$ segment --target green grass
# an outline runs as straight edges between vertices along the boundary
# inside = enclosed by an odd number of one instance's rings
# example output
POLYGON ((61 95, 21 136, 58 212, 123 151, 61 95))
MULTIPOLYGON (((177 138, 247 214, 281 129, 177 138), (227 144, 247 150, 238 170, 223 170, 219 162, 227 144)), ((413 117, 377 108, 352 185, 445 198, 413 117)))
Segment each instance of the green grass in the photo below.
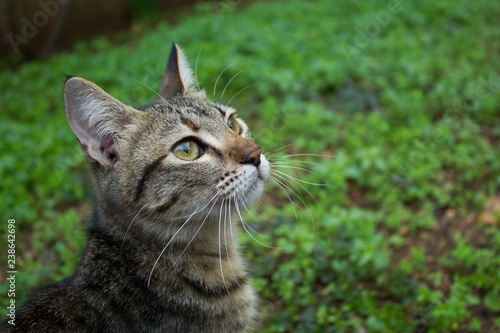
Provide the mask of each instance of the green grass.
MULTIPOLYGON (((154 94, 135 80, 158 90, 172 39, 183 47, 193 66, 201 47, 198 68, 199 81, 213 99, 219 99, 224 87, 238 71, 245 70, 230 83, 222 100, 228 102, 236 93, 250 85, 231 102, 252 127, 257 142, 271 151, 290 144, 283 150, 291 154, 321 154, 333 157, 304 157, 315 174, 288 170, 301 179, 310 183, 326 182, 329 187, 306 185, 317 203, 301 188, 303 200, 309 209, 296 209, 276 187, 270 187, 268 196, 247 220, 259 241, 274 248, 263 247, 248 236, 242 236, 245 254, 250 262, 254 286, 262 300, 260 332, 499 332, 500 320, 500 236, 498 198, 500 194, 500 25, 500 8, 494 1, 346 1, 317 1, 259 2, 242 9, 229 2, 223 6, 208 4, 198 5, 198 12, 175 27, 163 25, 139 35, 130 35, 128 43, 118 46, 103 38, 78 45, 72 53, 54 55, 45 60, 24 64, 14 71, 5 68, 0 71, 0 130, 4 137, 0 143, 0 209, 5 233, 9 217, 17 220, 17 297, 19 301, 40 285, 68 276, 74 269, 85 240, 85 226, 93 203, 83 156, 66 122, 62 97, 63 73, 86 77, 126 103, 137 107, 154 99, 154 94), (222 75, 214 98, 213 85, 221 70, 231 65, 222 75), (368 29, 368 36, 358 32, 368 29)), ((5 234, 1 235, 0 251, 6 251, 5 234)), ((7 286, 3 283, 1 291, 4 305, 7 286)))

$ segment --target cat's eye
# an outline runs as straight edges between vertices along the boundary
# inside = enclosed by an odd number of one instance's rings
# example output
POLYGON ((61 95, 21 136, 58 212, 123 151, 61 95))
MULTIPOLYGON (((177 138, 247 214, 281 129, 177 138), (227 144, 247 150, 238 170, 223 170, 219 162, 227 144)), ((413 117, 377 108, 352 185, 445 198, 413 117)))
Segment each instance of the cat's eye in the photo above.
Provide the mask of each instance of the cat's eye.
POLYGON ((232 129, 235 133, 240 134, 241 134, 241 128, 237 120, 236 119, 235 114, 234 114, 230 116, 227 123, 228 127, 232 129))
POLYGON ((192 140, 187 140, 182 142, 181 142, 174 147, 173 150, 173 154, 177 157, 183 160, 186 160, 191 161, 196 159, 200 157, 203 153, 203 149, 199 144, 192 140))

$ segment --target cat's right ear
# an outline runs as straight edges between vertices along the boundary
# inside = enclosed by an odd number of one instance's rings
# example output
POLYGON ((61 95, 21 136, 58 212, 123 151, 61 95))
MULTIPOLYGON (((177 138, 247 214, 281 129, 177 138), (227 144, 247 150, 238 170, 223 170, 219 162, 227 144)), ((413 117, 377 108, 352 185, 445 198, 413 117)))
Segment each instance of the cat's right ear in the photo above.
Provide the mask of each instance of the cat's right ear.
POLYGON ((193 84, 193 74, 182 51, 178 45, 172 42, 172 46, 166 69, 164 73, 160 90, 156 99, 156 101, 162 101, 175 96, 187 96, 191 91, 191 87, 193 84))
POLYGON ((131 124, 134 118, 140 117, 141 112, 125 105, 108 94, 93 83, 82 78, 76 77, 71 77, 67 79, 64 88, 64 96, 66 113, 69 124, 76 136, 89 161, 98 163, 104 167, 115 169, 120 161, 121 154, 120 147, 120 138, 127 126, 131 124))

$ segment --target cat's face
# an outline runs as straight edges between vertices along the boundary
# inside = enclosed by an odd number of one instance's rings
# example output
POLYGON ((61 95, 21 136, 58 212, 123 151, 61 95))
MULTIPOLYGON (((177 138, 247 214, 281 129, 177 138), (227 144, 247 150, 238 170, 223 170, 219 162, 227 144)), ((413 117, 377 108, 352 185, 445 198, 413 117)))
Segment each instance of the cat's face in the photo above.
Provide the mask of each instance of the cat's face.
POLYGON ((226 203, 235 204, 240 201, 246 205, 252 204, 261 194, 265 180, 269 177, 270 166, 261 149, 254 141, 247 125, 240 119, 232 108, 206 100, 204 93, 190 90, 190 77, 181 51, 174 45, 167 67, 162 86, 156 102, 138 110, 125 105, 113 98, 89 81, 75 77, 68 80, 65 86, 65 99, 68 120, 90 162, 90 169, 98 201, 112 210, 132 214, 140 212, 158 217, 183 218, 197 211, 226 203))
POLYGON ((132 139, 123 144, 128 153, 115 170, 121 174, 120 178, 125 182, 124 187, 133 188, 132 193, 123 193, 137 205, 145 205, 145 209, 172 217, 189 215, 196 209, 224 200, 233 203, 234 199, 244 200, 249 205, 259 197, 270 171, 269 164, 258 145, 254 141, 247 125, 238 117, 234 109, 199 98, 185 97, 170 98, 167 103, 160 101, 144 108, 144 121, 135 127, 132 139))

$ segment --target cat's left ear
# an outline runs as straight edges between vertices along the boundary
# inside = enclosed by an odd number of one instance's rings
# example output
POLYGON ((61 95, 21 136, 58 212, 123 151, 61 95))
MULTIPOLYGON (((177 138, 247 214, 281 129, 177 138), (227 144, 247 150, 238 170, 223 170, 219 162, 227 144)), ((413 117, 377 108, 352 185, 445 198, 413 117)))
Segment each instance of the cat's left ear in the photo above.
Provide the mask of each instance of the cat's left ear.
POLYGON ((192 71, 188 64, 186 59, 182 51, 178 45, 172 42, 172 47, 166 69, 163 78, 160 90, 156 99, 156 101, 160 101, 163 99, 167 99, 176 96, 188 96, 191 91, 194 80, 192 71))

